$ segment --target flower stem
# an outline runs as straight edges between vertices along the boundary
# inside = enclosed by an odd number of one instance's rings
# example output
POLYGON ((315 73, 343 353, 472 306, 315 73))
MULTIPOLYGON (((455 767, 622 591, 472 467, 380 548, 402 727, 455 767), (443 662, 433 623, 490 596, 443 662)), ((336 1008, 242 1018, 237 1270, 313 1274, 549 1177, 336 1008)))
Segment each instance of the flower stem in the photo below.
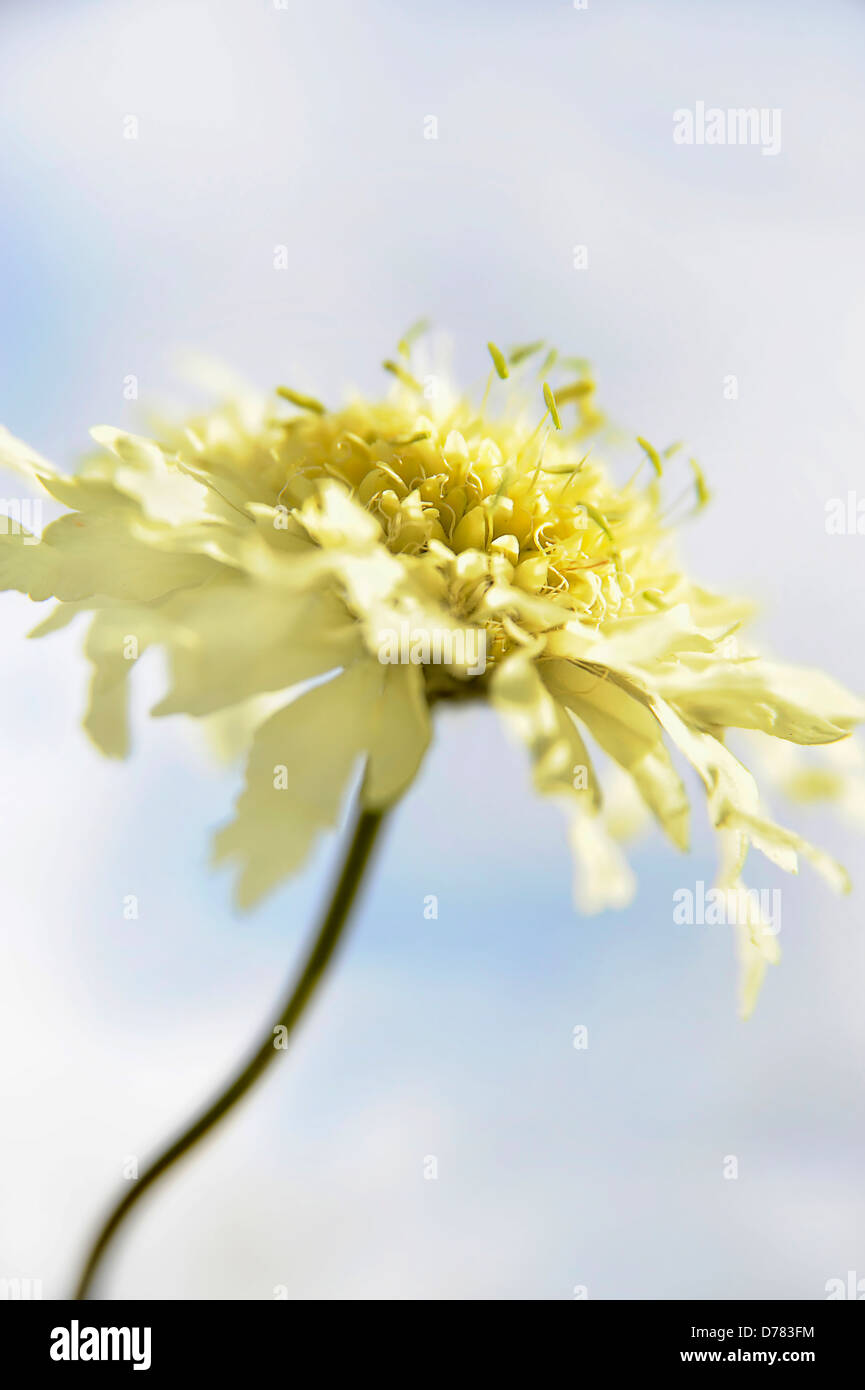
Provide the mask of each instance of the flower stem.
POLYGON ((298 977, 286 996, 278 1016, 265 1032, 258 1046, 221 1092, 187 1129, 155 1158, 110 1213, 91 1248, 83 1268, 74 1296, 79 1301, 87 1298, 108 1247, 125 1219, 149 1188, 226 1116, 285 1047, 288 1038, 304 1013, 343 933, 385 815, 379 811, 360 810, 342 868, 321 926, 298 977))

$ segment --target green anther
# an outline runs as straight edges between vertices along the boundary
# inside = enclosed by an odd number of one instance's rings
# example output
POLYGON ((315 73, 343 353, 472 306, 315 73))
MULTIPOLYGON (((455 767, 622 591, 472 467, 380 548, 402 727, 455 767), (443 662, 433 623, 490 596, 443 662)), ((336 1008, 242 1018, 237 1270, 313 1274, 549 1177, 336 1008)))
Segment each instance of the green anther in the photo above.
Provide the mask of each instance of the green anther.
POLYGON ((302 409, 308 410, 316 414, 322 415, 326 413, 326 407, 315 398, 295 391, 288 387, 280 386, 275 389, 277 395, 302 409))
POLYGON ((520 345, 514 348, 509 352, 508 357, 511 365, 518 365, 529 357, 542 349, 545 345, 543 340, 538 340, 527 344, 520 345))
POLYGON ((410 436, 401 438, 389 439, 385 441, 392 447, 407 447, 432 438, 430 431, 420 431, 410 436))
POLYGON ((613 537, 608 525, 602 514, 590 503, 584 502, 579 505, 583 506, 587 514, 595 523, 612 543, 613 537))
POLYGON ((492 342, 488 342, 487 346, 499 378, 503 380, 509 376, 509 369, 505 357, 497 346, 492 342))
POLYGON ((543 383, 543 391, 544 399, 549 411, 554 425, 557 430, 561 430, 561 423, 555 397, 552 390, 547 382, 543 383))
POLYGON ((545 465, 542 467, 541 471, 548 474, 559 475, 572 475, 580 471, 588 458, 591 451, 589 451, 575 464, 567 464, 545 465))
POLYGON ((663 466, 661 458, 657 451, 648 441, 643 438, 638 436, 636 440, 649 459, 658 477, 662 476, 663 472, 663 466))
POLYGON ((400 340, 398 344, 398 349, 399 353, 407 358, 410 354, 411 348, 416 340, 429 330, 430 325, 428 319, 423 318, 416 321, 406 332, 400 340))
POLYGON ((595 389, 595 383, 590 380, 581 380, 573 383, 558 390, 557 395, 557 403, 564 404, 582 399, 592 394, 595 389))
POLYGON ((422 392, 422 388, 415 378, 400 364, 388 359, 382 363, 385 370, 391 373, 404 385, 410 389, 420 394, 422 392))
POLYGON ((697 498, 697 509, 700 510, 708 504, 711 494, 705 479, 702 469, 696 460, 691 457, 688 461, 694 473, 697 498))

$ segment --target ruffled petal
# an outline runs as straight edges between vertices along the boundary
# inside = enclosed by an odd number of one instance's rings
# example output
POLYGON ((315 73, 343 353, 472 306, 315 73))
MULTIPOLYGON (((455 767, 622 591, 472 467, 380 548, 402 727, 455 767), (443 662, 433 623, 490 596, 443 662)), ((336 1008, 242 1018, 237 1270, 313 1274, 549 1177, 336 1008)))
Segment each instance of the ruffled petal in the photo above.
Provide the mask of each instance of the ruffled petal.
POLYGON ((525 745, 532 761, 535 785, 542 794, 563 797, 595 812, 600 806, 600 789, 583 739, 564 707, 549 692, 529 657, 514 655, 502 662, 494 671, 490 685, 491 701, 525 745))
POLYGON ((822 672, 779 665, 759 659, 720 660, 712 656, 687 655, 672 669, 652 672, 653 687, 689 721, 700 725, 758 730, 800 744, 824 744, 843 739, 865 716, 865 704, 822 672))
POLYGON ((584 724, 606 753, 630 774, 644 800, 674 844, 685 851, 689 844, 690 809, 686 790, 669 757, 658 721, 640 698, 635 698, 615 682, 566 662, 552 661, 542 663, 541 670, 546 684, 584 724))
POLYGON ((362 653, 360 633, 337 598, 324 592, 288 594, 236 578, 217 581, 194 593, 184 592, 172 597, 160 608, 170 657, 171 681, 169 692, 152 712, 160 716, 183 713, 195 716, 205 715, 260 693, 284 689, 354 663, 362 653))
POLYGON ((265 721, 255 735, 247 767, 245 788, 237 802, 234 819, 215 835, 214 862, 236 861, 240 868, 234 897, 240 909, 250 908, 281 881, 301 868, 320 834, 338 825, 348 784, 366 750, 368 731, 365 714, 376 694, 376 671, 366 662, 305 693, 265 721))
POLYGON ((213 846, 216 863, 235 859, 241 868, 235 897, 239 907, 248 908, 303 864, 319 835, 337 824, 350 781, 362 758, 368 758, 362 793, 365 805, 382 809, 402 793, 415 776, 430 738, 427 713, 419 698, 417 670, 389 667, 366 659, 301 696, 266 720, 256 731, 248 764, 245 788, 237 802, 235 819, 218 833, 213 846))
POLYGON ((382 683, 371 721, 372 726, 368 744, 368 763, 362 791, 364 805, 377 809, 388 806, 402 794, 414 779, 431 739, 430 716, 420 667, 413 665, 380 666, 382 683))

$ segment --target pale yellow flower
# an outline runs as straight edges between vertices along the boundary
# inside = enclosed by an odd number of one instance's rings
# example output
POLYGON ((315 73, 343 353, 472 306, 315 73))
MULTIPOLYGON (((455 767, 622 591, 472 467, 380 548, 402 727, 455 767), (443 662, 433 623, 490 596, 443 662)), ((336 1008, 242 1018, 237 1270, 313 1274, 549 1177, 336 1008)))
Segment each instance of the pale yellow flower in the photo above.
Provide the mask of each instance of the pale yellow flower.
MULTIPOLYGON (((153 714, 240 712, 250 742, 246 785, 232 820, 216 837, 216 858, 238 864, 238 902, 248 907, 302 864, 319 833, 336 824, 360 767, 362 804, 376 809, 396 801, 414 779, 431 738, 430 710, 441 702, 488 698, 526 743, 538 790, 561 801, 568 813, 578 899, 589 910, 624 904, 634 887, 593 764, 589 741, 614 760, 677 848, 689 847, 689 798, 675 762, 682 759, 698 771, 720 841, 722 886, 738 888, 749 846, 790 872, 804 856, 839 889, 848 885, 841 866, 768 817, 751 773, 725 746, 726 729, 744 729, 803 745, 844 740, 865 712, 863 704, 821 673, 781 666, 746 651, 739 633, 750 607, 697 588, 679 567, 671 527, 663 518, 664 472, 682 471, 698 510, 708 495, 698 466, 632 440, 636 476, 617 484, 595 453, 603 423, 583 364, 556 363, 550 353, 536 378, 531 348, 504 356, 491 344, 494 369, 482 405, 413 374, 412 343, 403 343, 386 400, 354 399, 333 410, 288 389, 269 400, 243 399, 149 440, 104 427, 91 432, 101 448, 72 478, 64 476, 8 434, 0 442, 0 463, 22 470, 70 510, 47 527, 40 544, 10 528, 0 535, 0 587, 61 601, 36 632, 52 632, 81 613, 90 615, 86 649, 94 670, 86 728, 103 752, 120 757, 128 750, 126 681, 136 656, 155 643, 169 654, 170 687, 153 714), (284 696, 277 711, 263 714, 263 696, 284 696)), ((755 921, 741 930, 744 1009, 750 1009, 766 963, 777 956, 777 941, 755 921)))

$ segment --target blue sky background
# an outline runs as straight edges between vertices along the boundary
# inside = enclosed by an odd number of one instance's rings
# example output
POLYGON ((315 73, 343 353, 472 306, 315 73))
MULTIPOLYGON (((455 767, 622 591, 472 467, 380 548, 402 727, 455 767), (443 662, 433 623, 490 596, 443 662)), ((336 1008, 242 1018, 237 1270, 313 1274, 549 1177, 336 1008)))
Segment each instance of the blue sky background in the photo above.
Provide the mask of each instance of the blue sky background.
MULTIPOLYGON (((449 3, 434 5, 159 0, 145 7, 123 3, 5 4, 0 19, 0 184, 3 188, 0 419, 53 460, 71 465, 93 423, 141 424, 122 382, 134 372, 143 401, 190 401, 177 353, 203 351, 263 385, 284 381, 332 398, 345 384, 381 388, 380 361, 409 322, 426 311, 452 335, 457 372, 471 382, 486 372, 485 343, 543 336, 595 361, 603 400, 625 427, 662 443, 685 436, 699 452, 717 499, 682 542, 690 566, 705 582, 761 598, 761 635, 777 652, 865 687, 861 635, 862 537, 825 534, 825 501, 860 485, 865 360, 863 8, 851 3, 766 5, 449 3), (674 145, 672 112, 696 104, 782 108, 782 152, 674 145), (273 270, 274 245, 288 246, 290 269, 273 270), (573 270, 573 245, 588 246, 588 270, 573 270), (121 138, 128 114, 140 121, 137 141, 121 138), (422 138, 428 114, 438 116, 439 139, 422 138), (723 398, 729 373, 739 377, 739 399, 723 398)), ((592 1298, 822 1297, 826 1280, 865 1270, 862 890, 840 903, 806 870, 793 882, 755 866, 754 886, 783 886, 783 955, 749 1024, 736 1018, 734 953, 727 929, 673 926, 672 892, 714 875, 714 853, 699 803, 690 861, 650 834, 633 854, 641 889, 630 910, 582 920, 571 908, 571 867, 559 812, 534 798, 522 756, 486 711, 443 717, 426 769, 395 817, 351 940, 291 1055, 224 1132, 151 1201, 110 1266, 110 1296, 269 1298, 280 1285, 294 1298, 569 1298, 583 1284, 592 1298), (439 895, 439 920, 424 920, 424 895, 439 895), (572 1048, 575 1025, 589 1027, 588 1051, 572 1048), (424 1156, 438 1157, 439 1179, 424 1181, 424 1156), (739 1179, 723 1179, 724 1156, 738 1157, 739 1179)), ((136 754, 122 767, 100 761, 78 728, 87 680, 76 630, 37 644, 22 640, 38 616, 23 598, 2 596, 0 855, 3 888, 0 1053, 7 1122, 0 1168, 0 1275, 42 1278, 47 1297, 66 1293, 82 1242, 129 1154, 143 1155, 196 1105, 254 1035, 298 953, 338 847, 327 843, 307 874, 246 920, 231 915, 228 880, 206 869, 207 834, 226 818, 238 776, 212 764, 193 727, 143 719, 161 684, 158 662, 142 661, 136 754), (124 921, 123 898, 140 896, 140 921, 124 921)), ((860 874, 861 838, 827 816, 799 812, 797 824, 860 874)))

